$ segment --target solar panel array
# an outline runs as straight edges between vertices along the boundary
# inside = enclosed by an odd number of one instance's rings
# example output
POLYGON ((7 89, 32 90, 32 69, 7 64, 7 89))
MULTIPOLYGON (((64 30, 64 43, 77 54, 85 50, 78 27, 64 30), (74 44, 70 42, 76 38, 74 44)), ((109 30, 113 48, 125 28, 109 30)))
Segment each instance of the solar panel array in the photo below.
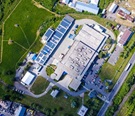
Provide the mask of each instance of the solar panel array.
POLYGON ((44 65, 49 58, 50 56, 58 45, 63 38, 66 33, 72 24, 74 20, 73 19, 73 18, 68 16, 68 18, 66 17, 65 16, 58 26, 51 37, 47 42, 46 44, 40 52, 37 57, 35 61, 42 65, 44 65), (69 19, 71 18, 72 20, 69 19))
POLYGON ((43 37, 45 37, 44 40, 45 38, 47 42, 49 39, 50 39, 54 32, 53 30, 49 28, 46 32, 43 37))

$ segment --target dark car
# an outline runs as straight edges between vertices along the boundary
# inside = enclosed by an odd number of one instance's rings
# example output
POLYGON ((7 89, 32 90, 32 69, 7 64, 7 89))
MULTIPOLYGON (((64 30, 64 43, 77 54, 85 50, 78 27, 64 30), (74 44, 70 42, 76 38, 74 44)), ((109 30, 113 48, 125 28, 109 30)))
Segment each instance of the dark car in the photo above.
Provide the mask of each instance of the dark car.
POLYGON ((103 84, 100 88, 101 90, 103 88, 103 84))

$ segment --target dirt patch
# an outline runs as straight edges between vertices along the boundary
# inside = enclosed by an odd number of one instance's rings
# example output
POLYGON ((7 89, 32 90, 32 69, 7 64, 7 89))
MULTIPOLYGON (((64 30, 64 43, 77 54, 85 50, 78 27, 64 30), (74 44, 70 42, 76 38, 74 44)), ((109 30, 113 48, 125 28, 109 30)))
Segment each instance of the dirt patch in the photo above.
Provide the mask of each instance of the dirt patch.
POLYGON ((121 19, 119 16, 116 16, 116 20, 115 21, 120 24, 130 27, 134 27, 135 25, 135 24, 130 22, 131 21, 121 19))
POLYGON ((33 3, 36 7, 44 9, 44 7, 39 3, 33 0, 32 1, 33 3))
POLYGON ((131 12, 132 16, 135 16, 135 0, 130 0, 119 2, 119 0, 115 0, 115 1, 119 6, 123 7, 131 12))
POLYGON ((135 0, 128 0, 128 2, 133 9, 135 9, 135 0))

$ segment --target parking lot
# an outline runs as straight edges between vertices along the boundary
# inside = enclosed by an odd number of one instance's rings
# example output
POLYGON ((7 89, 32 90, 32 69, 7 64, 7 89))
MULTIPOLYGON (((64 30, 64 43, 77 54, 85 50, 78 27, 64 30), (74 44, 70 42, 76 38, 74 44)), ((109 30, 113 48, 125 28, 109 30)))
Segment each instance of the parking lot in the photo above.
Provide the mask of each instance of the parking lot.
POLYGON ((99 59, 97 58, 93 63, 93 64, 89 69, 84 76, 85 81, 86 85, 86 87, 91 88, 97 88, 95 89, 99 91, 96 92, 100 92, 102 95, 106 95, 107 93, 105 91, 106 87, 104 83, 104 81, 103 83, 98 75, 98 71, 99 73, 100 69, 102 66, 104 62, 104 59, 99 59))

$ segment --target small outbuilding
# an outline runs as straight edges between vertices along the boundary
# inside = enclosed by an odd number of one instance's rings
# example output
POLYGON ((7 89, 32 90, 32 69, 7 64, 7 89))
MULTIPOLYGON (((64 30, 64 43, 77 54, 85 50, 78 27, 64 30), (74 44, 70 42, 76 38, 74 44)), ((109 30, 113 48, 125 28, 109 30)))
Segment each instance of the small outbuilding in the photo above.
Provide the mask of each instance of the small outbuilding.
POLYGON ((118 45, 120 46, 124 46, 127 42, 127 40, 128 42, 131 37, 133 33, 133 32, 127 29, 123 34, 124 35, 121 35, 120 39, 118 41, 118 45))
POLYGON ((27 71, 23 78, 22 77, 21 83, 24 85, 29 86, 34 80, 36 76, 36 75, 28 71, 27 71))
POLYGON ((57 94, 58 96, 59 91, 57 90, 53 90, 50 95, 54 98, 56 98, 57 94))
POLYGON ((109 12, 114 13, 118 7, 118 5, 114 3, 113 2, 110 8, 109 7, 109 12))
POLYGON ((20 106, 16 109, 15 114, 15 116, 25 116, 26 110, 26 108, 22 106, 20 106))
POLYGON ((80 116, 85 116, 88 110, 88 108, 86 106, 82 105, 77 114, 80 116))

